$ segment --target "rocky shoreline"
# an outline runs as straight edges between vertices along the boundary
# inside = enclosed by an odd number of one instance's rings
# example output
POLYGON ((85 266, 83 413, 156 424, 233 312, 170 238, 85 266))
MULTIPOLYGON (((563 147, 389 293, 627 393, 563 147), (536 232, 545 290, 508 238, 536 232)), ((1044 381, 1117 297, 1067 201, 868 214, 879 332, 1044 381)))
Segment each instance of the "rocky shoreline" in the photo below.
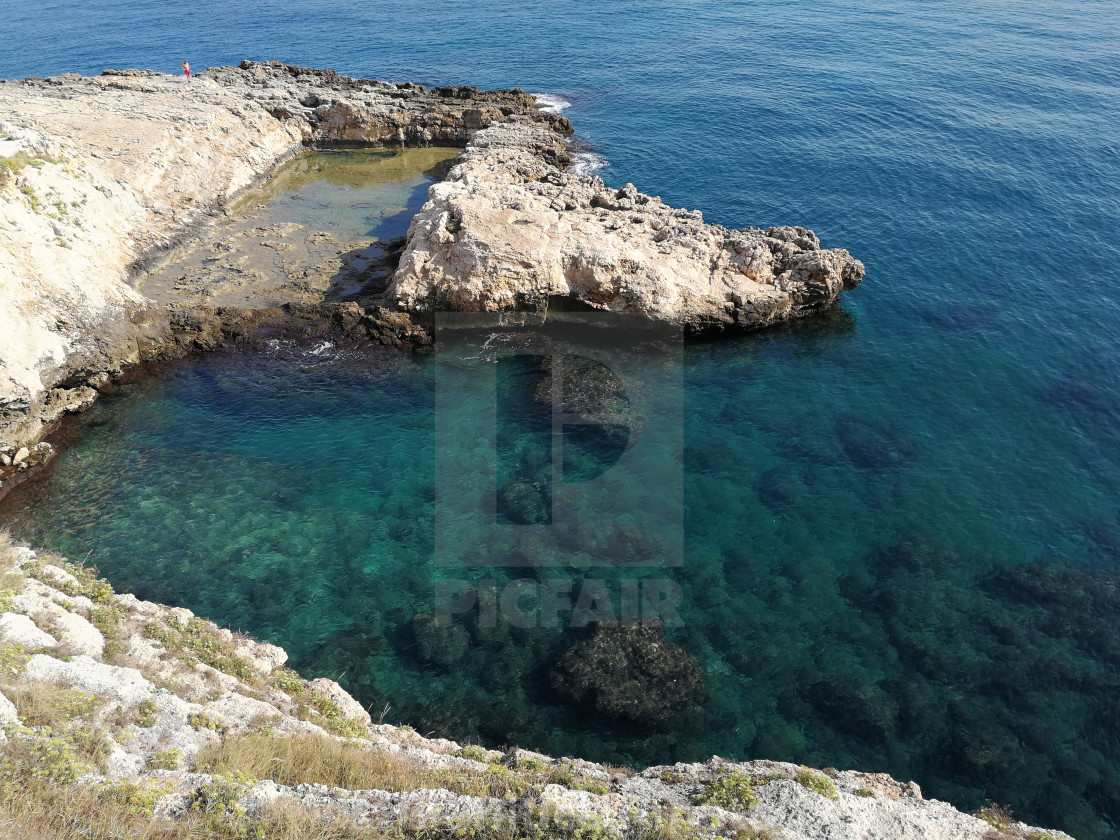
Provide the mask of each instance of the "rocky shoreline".
MULTIPOLYGON (((214 68, 191 79, 135 70, 0 83, 0 281, 7 306, 0 310, 0 495, 50 459, 54 450, 41 439, 64 414, 83 410, 128 367, 273 334, 329 335, 400 346, 428 345, 435 312, 548 315, 550 308, 622 313, 676 326, 689 335, 756 329, 824 312, 863 278, 864 266, 842 249, 824 249, 812 231, 794 227, 734 230, 704 222, 701 212, 671 208, 629 184, 612 191, 598 178, 568 172, 571 125, 521 92, 390 84, 280 64, 245 62, 238 68, 214 68), (388 283, 365 299, 340 301, 316 292, 260 306, 219 306, 184 300, 152 300, 136 290, 135 281, 222 216, 231 203, 301 148, 339 144, 463 148, 454 166, 415 218, 388 283)), ((36 777, 95 798, 101 808, 125 801, 138 819, 189 822, 207 815, 240 831, 266 831, 287 807, 338 827, 338 836, 455 837, 708 838, 1013 838, 1052 840, 1069 836, 1018 824, 994 811, 971 817, 883 775, 721 759, 634 771, 516 749, 487 750, 376 723, 336 682, 304 679, 284 666, 286 654, 176 609, 120 595, 80 565, 10 544, 0 533, 0 719, 4 727, 0 781, 12 786, 36 777), (292 752, 340 756, 334 767, 313 767, 292 752), (336 776, 339 766, 365 768, 348 780, 336 776)))
MULTIPOLYGON (((261 328, 336 329, 347 336, 404 346, 429 343, 432 315, 441 310, 545 313, 554 305, 630 313, 679 325, 689 333, 758 328, 824 311, 863 277, 863 265, 841 249, 822 249, 813 232, 791 227, 735 231, 704 223, 700 212, 672 209, 628 185, 612 192, 597 178, 566 173, 571 125, 565 118, 539 109, 533 97, 521 91, 391 84, 273 62, 244 62, 238 67, 213 68, 190 79, 137 70, 109 70, 99 77, 65 76, 0 83, 0 243, 0 275, 7 305, 0 312, 0 453, 9 458, 37 443, 63 414, 86 408, 108 382, 130 364, 169 358, 245 338, 261 328), (380 299, 342 303, 306 298, 267 307, 219 307, 146 299, 131 283, 224 213, 229 204, 303 147, 339 145, 460 146, 465 151, 414 221, 394 276, 380 299)), ((51 457, 47 449, 12 464, 0 464, 0 483, 51 457)))
POLYGON ((305 680, 286 666, 286 652, 202 620, 183 608, 171 608, 117 593, 88 568, 12 543, 0 531, 0 794, 17 828, 37 827, 55 838, 99 819, 115 820, 116 831, 174 824, 206 828, 208 837, 276 836, 294 820, 334 832, 295 836, 446 838, 542 837, 623 840, 627 838, 837 840, 888 838, 892 840, 1068 840, 1068 835, 1018 824, 994 809, 973 817, 922 795, 918 786, 878 774, 811 768, 770 761, 734 762, 715 757, 704 763, 654 767, 639 772, 509 747, 500 751, 421 735, 408 728, 374 723, 366 710, 330 679, 305 680), (58 790, 72 803, 59 805, 58 790))

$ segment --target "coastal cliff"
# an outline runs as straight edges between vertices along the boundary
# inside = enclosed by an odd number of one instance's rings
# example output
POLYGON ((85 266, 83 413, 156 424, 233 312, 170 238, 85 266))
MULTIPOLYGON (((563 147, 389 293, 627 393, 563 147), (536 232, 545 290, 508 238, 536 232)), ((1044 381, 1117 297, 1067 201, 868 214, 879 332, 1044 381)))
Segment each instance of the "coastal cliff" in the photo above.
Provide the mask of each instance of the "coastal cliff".
POLYGON ((600 179, 567 172, 569 121, 538 109, 532 96, 521 91, 391 84, 276 63, 245 62, 187 78, 134 70, 106 71, 101 77, 64 76, 0 83, 0 284, 6 304, 0 311, 0 482, 50 456, 50 448, 34 445, 61 415, 87 407, 101 389, 128 365, 210 347, 252 332, 264 321, 286 316, 275 307, 208 307, 176 300, 153 301, 133 288, 146 270, 223 213, 230 202, 304 145, 458 146, 465 149, 447 181, 437 185, 410 229, 398 269, 383 297, 360 304, 299 300, 301 315, 382 343, 423 344, 433 311, 545 311, 561 302, 594 309, 627 312, 680 325, 689 332, 756 328, 822 311, 861 280, 864 266, 841 249, 822 249, 813 232, 793 227, 734 230, 704 223, 700 212, 674 209, 630 186, 609 191, 600 179))
POLYGON ((223 629, 182 610, 118 594, 91 570, 10 542, 0 530, 0 822, 13 837, 290 837, 506 840, 528 837, 597 840, 705 840, 709 838, 809 840, 1069 840, 1068 835, 1016 823, 995 809, 969 816, 940 801, 923 799, 917 784, 897 782, 884 774, 809 768, 772 761, 733 762, 714 757, 705 763, 650 767, 640 772, 510 748, 499 751, 421 735, 407 728, 373 722, 367 711, 331 679, 305 680, 286 666, 284 650, 223 629))

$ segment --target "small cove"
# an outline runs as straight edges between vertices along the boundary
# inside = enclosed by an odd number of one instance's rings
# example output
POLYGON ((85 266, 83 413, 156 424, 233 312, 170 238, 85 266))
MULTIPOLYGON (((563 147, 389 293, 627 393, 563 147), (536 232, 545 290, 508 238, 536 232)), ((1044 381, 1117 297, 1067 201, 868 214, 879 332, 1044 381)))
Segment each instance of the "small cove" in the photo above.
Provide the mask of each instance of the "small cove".
POLYGON ((174 68, 270 57, 377 78, 551 91, 563 96, 580 136, 611 162, 602 175, 614 187, 627 182, 728 225, 801 223, 867 262, 869 277, 832 320, 684 350, 685 565, 673 573, 685 589, 686 626, 671 636, 703 664, 709 700, 692 727, 654 734, 591 718, 558 701, 541 669, 568 639, 512 631, 488 638, 472 630, 425 642, 412 618, 430 608, 434 538, 433 372, 430 359, 314 344, 185 361, 99 405, 48 483, 22 489, 0 512, 22 535, 98 564, 118 587, 176 603, 285 645, 306 674, 337 677, 385 719, 452 736, 628 761, 668 761, 678 757, 766 757, 892 773, 966 809, 991 799, 1085 840, 1114 837, 1120 824, 1116 572, 1120 556, 1120 426, 1117 283, 1117 5, 1106 3, 865 3, 856 8, 809 0, 782 9, 751 3, 440 5, 338 3, 314 10, 283 4, 188 3, 154 16, 140 5, 64 2, 12 10, 13 49, 2 57, 6 77, 123 66, 174 68), (123 20, 137 36, 125 44, 116 34, 123 20))

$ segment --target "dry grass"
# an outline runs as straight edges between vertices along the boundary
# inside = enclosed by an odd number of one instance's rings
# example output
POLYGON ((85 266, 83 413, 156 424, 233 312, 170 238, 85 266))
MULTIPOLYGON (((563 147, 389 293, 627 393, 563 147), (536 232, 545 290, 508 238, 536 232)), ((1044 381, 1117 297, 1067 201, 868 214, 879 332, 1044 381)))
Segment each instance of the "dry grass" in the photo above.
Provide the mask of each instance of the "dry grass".
POLYGON ((271 840, 380 840, 386 834, 369 827, 359 827, 334 819, 323 819, 320 815, 291 804, 273 805, 258 819, 239 818, 225 813, 207 814, 191 811, 177 821, 154 819, 147 810, 128 797, 83 786, 44 786, 29 795, 0 797, 0 835, 7 840, 245 840, 250 837, 271 840))
POLYGON ((482 771, 453 768, 428 768, 405 756, 317 735, 283 737, 260 734, 227 737, 221 744, 204 747, 196 759, 196 769, 203 772, 222 773, 242 772, 254 777, 292 786, 304 783, 316 783, 353 790, 374 789, 395 792, 442 788, 466 795, 501 798, 516 798, 530 787, 530 781, 504 768, 492 767, 482 771))
POLYGON ((55 729, 64 729, 76 720, 90 718, 104 704, 101 698, 73 689, 42 681, 33 681, 2 686, 3 692, 16 707, 20 719, 25 726, 49 726, 55 729))
POLYGON ((0 531, 0 591, 16 592, 21 589, 25 579, 24 575, 18 570, 17 565, 19 558, 8 527, 2 527, 0 531))

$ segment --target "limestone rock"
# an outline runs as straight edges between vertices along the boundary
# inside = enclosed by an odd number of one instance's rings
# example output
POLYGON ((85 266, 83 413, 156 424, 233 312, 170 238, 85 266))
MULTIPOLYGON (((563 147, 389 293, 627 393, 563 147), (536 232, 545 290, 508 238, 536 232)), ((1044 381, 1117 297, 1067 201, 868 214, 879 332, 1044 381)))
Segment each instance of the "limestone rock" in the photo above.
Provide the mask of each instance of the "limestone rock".
POLYGON ((814 232, 794 227, 734 230, 704 222, 700 212, 672 208, 628 185, 609 191, 601 179, 563 171, 566 160, 562 138, 541 126, 499 124, 476 133, 445 181, 430 188, 428 201, 415 218, 389 296, 403 309, 429 311, 545 311, 560 298, 596 310, 630 313, 683 326, 690 332, 756 328, 816 313, 832 305, 841 291, 853 289, 864 277, 864 266, 842 249, 822 249, 814 232))
POLYGON ((6 303, 0 311, 0 441, 25 445, 64 413, 82 410, 96 395, 93 389, 73 382, 100 384, 129 364, 181 351, 167 310, 148 301, 128 283, 137 272, 157 260, 305 142, 355 141, 393 145, 464 145, 472 133, 496 121, 521 119, 571 131, 564 118, 538 113, 532 97, 520 91, 437 90, 342 77, 335 73, 272 63, 245 62, 239 67, 216 68, 191 77, 114 70, 93 78, 72 74, 0 85, 0 138, 6 156, 22 152, 36 161, 0 186, 0 295, 6 303))
POLYGON ((87 693, 103 695, 129 705, 136 705, 151 698, 155 688, 140 672, 134 669, 114 666, 98 662, 88 656, 77 656, 67 662, 42 654, 36 654, 31 657, 21 677, 27 681, 40 680, 70 686, 87 693))
POLYGON ((0 618, 0 638, 29 650, 35 650, 45 648, 54 648, 57 644, 56 639, 38 627, 28 616, 14 613, 4 613, 0 618))
POLYGON ((59 609, 52 617, 53 625, 58 632, 59 641, 74 653, 96 658, 100 658, 104 651, 105 641, 102 633, 87 620, 78 614, 59 609))
POLYGON ((371 718, 367 710, 335 682, 324 677, 310 681, 309 687, 314 691, 326 697, 338 708, 341 717, 364 725, 370 725, 371 718))
POLYGON ((0 691, 0 727, 10 724, 18 723, 19 719, 17 710, 14 704, 0 691))

